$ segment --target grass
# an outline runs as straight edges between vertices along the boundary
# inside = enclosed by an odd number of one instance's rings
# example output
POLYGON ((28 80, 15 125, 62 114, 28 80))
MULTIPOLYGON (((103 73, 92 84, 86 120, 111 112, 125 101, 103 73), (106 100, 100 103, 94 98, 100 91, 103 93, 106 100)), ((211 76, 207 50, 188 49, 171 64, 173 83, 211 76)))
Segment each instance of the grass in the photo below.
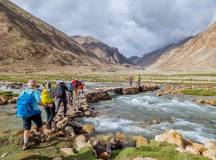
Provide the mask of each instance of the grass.
POLYGON ((202 96, 216 96, 216 89, 185 89, 180 92, 183 94, 191 95, 202 96))
MULTIPOLYGON (((73 141, 65 141, 61 139, 56 139, 51 142, 44 143, 31 149, 23 152, 20 146, 16 145, 17 141, 17 134, 1 133, 0 136, 0 156, 5 153, 8 153, 4 160, 33 160, 37 159, 44 160, 51 160, 55 157, 62 157, 66 160, 97 160, 93 153, 92 149, 88 148, 84 148, 80 150, 80 152, 72 156, 65 156, 60 152, 60 148, 67 147, 73 147, 73 141)), ((189 154, 183 154, 175 151, 175 146, 164 143, 161 144, 151 140, 150 144, 138 149, 134 148, 126 148, 122 150, 117 150, 112 152, 111 160, 131 160, 138 157, 149 157, 156 158, 159 160, 211 160, 201 156, 189 154)))
POLYGON ((14 93, 11 91, 0 91, 0 95, 1 95, 9 97, 15 97, 19 95, 19 94, 14 93))
MULTIPOLYGON (((27 82, 29 78, 30 79, 34 79, 39 83, 41 83, 47 80, 53 82, 60 79, 62 80, 81 79, 82 79, 89 82, 128 82, 128 80, 129 74, 123 73, 109 73, 105 72, 103 73, 99 73, 95 72, 97 73, 86 73, 58 74, 54 75, 50 74, 42 74, 44 75, 36 74, 29 74, 23 75, 17 74, 11 75, 3 74, 5 75, 0 75, 0 81, 21 82, 27 82)), ((149 74, 141 74, 141 78, 143 82, 162 83, 186 84, 190 84, 211 83, 216 83, 216 75, 212 74, 213 75, 205 74, 196 74, 198 75, 194 74, 193 75, 189 74, 181 75, 182 74, 177 75, 149 74)), ((134 82, 136 82, 138 77, 138 74, 134 74, 134 82)))

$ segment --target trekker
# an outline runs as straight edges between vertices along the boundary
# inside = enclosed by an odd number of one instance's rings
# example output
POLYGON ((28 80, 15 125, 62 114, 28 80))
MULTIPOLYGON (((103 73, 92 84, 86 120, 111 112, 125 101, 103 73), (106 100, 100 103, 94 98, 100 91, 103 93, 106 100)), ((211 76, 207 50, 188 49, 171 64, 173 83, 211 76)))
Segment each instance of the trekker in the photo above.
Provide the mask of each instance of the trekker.
POLYGON ((84 90, 85 84, 83 80, 81 80, 80 83, 79 88, 82 94, 84 94, 84 90))
POLYGON ((138 78, 138 83, 137 81, 138 88, 141 84, 141 77, 139 73, 138 78))
POLYGON ((49 129, 52 127, 53 118, 55 117, 55 99, 54 101, 55 94, 52 88, 51 87, 51 83, 49 82, 48 81, 42 91, 41 96, 41 105, 44 106, 44 109, 46 113, 47 119, 47 125, 49 129))
POLYGON ((71 81, 69 81, 67 82, 68 94, 68 102, 70 105, 73 104, 73 91, 74 89, 71 81))
POLYGON ((64 116, 66 116, 67 106, 67 95, 68 89, 63 81, 59 81, 61 82, 58 82, 56 90, 57 107, 56 113, 57 113, 61 104, 65 105, 64 106, 64 116))
POLYGON ((130 76, 129 79, 129 83, 130 87, 132 87, 133 81, 133 76, 130 76))
POLYGON ((32 120, 36 125, 40 133, 41 139, 42 141, 43 135, 42 120, 41 116, 41 112, 39 106, 41 100, 40 96, 40 92, 36 89, 36 81, 34 80, 29 80, 27 86, 27 88, 22 92, 18 98, 17 103, 17 116, 23 120, 23 125, 24 129, 23 138, 24 142, 23 146, 23 150, 25 150, 29 148, 30 147, 29 138, 31 135, 30 133, 31 125, 32 120))

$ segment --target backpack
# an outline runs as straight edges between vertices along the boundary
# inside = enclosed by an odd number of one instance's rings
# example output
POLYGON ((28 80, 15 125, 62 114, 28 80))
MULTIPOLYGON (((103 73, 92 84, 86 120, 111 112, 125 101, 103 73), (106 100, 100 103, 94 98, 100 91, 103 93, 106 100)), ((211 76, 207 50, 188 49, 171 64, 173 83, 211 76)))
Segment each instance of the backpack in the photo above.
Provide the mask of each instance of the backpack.
POLYGON ((16 115, 20 118, 28 118, 34 115, 40 114, 42 112, 39 110, 34 110, 32 104, 33 103, 35 99, 33 98, 35 98, 33 94, 33 92, 30 94, 26 93, 28 92, 22 92, 24 93, 20 95, 17 101, 17 110, 16 115))
POLYGON ((51 104, 53 101, 51 93, 49 89, 43 89, 41 93, 41 104, 44 106, 48 104, 51 104))
POLYGON ((64 86, 61 85, 57 87, 56 92, 56 97, 59 98, 66 98, 66 92, 64 86))
POLYGON ((69 91, 72 91, 73 89, 73 87, 71 83, 69 83, 71 82, 67 83, 67 87, 69 91))

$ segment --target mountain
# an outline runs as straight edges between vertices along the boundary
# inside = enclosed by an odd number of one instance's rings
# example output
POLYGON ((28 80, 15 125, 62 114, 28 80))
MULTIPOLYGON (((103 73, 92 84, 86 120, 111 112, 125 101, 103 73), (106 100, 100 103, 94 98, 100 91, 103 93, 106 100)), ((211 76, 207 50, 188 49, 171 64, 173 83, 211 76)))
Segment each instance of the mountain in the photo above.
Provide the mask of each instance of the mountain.
POLYGON ((62 66, 67 65, 98 65, 102 63, 98 57, 94 54, 90 52, 73 40, 67 35, 50 25, 35 17, 29 13, 20 8, 8 0, 0 0, 0 65, 1 65, 0 69, 5 68, 10 65, 20 67, 26 67, 30 66, 35 67, 39 67, 49 65, 49 64, 62 66))
POLYGON ((215 72, 216 70, 216 23, 214 23, 204 31, 191 38, 180 45, 164 53, 152 64, 147 68, 149 69, 165 71, 184 71, 182 72, 188 71, 203 72, 215 72))
POLYGON ((100 41, 95 38, 88 36, 72 36, 72 39, 79 43, 82 47, 96 55, 103 63, 114 64, 130 64, 130 61, 123 55, 119 52, 117 48, 111 47, 108 45, 100 41))
POLYGON ((178 47, 186 42, 190 39, 192 38, 190 37, 187 38, 177 43, 170 44, 162 48, 155 51, 150 52, 145 54, 141 57, 134 56, 129 58, 130 61, 134 64, 146 67, 150 66, 156 62, 160 57, 168 52, 173 49, 178 47))

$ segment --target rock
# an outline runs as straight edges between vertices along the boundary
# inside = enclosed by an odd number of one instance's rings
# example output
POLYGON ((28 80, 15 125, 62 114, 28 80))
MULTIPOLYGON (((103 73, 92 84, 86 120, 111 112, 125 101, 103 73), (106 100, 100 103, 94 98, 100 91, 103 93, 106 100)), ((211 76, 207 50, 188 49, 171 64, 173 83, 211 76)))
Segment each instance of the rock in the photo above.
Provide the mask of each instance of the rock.
POLYGON ((77 152, 78 151, 83 148, 88 147, 92 147, 90 143, 87 143, 87 140, 85 136, 81 135, 79 137, 78 135, 75 139, 75 144, 77 152))
POLYGON ((77 112, 72 109, 71 109, 67 111, 67 116, 71 118, 76 117, 77 114, 75 113, 77 112))
POLYGON ((136 142, 136 147, 139 148, 147 144, 148 144, 148 143, 147 139, 141 136, 137 136, 136 138, 135 136, 136 142))
POLYGON ((9 102, 7 103, 14 104, 17 102, 18 98, 19 97, 14 97, 11 99, 7 101, 9 102))
POLYGON ((144 157, 139 157, 132 160, 158 160, 153 158, 148 157, 142 158, 144 157))
POLYGON ((6 96, 0 95, 0 105, 6 105, 8 102, 8 97, 6 96))
POLYGON ((210 158, 214 160, 216 160, 216 149, 209 149, 205 151, 201 154, 205 157, 206 157, 210 158))
POLYGON ((170 131, 166 131, 166 132, 160 135, 155 136, 155 140, 159 142, 166 142, 172 144, 174 144, 178 146, 182 146, 183 144, 183 139, 182 135, 177 132, 178 131, 171 130, 170 131))
POLYGON ((186 149, 185 149, 181 147, 177 147, 175 150, 181 153, 187 153, 186 149))
POLYGON ((3 154, 2 153, 1 158, 7 157, 6 156, 10 153, 8 152, 7 152, 3 154))
POLYGON ((63 128, 65 128, 69 121, 69 119, 70 118, 66 117, 61 120, 62 121, 57 122, 56 127, 60 129, 63 128))
POLYGON ((102 153, 98 155, 98 158, 102 160, 109 160, 111 156, 110 153, 106 152, 102 152, 102 153))
POLYGON ((88 103, 91 103, 101 101, 111 100, 112 99, 110 95, 109 95, 107 91, 98 91, 94 92, 91 92, 85 95, 86 98, 88 103))
POLYGON ((79 109, 82 111, 86 111, 90 108, 89 105, 82 105, 79 109))
POLYGON ((89 124, 86 124, 82 126, 82 129, 85 133, 92 134, 95 132, 95 127, 93 125, 89 124))
POLYGON ((123 88, 123 94, 126 95, 131 95, 140 93, 140 91, 139 87, 133 87, 129 88, 123 88))
POLYGON ((195 148, 192 146, 187 146, 185 150, 189 153, 194 154, 200 155, 200 154, 199 150, 195 148))
POLYGON ((115 140, 118 141, 124 141, 126 137, 123 133, 119 132, 118 131, 115 135, 115 140))
POLYGON ((216 149, 216 143, 211 141, 206 141, 204 144, 207 149, 216 149))
POLYGON ((65 135, 63 131, 60 131, 56 134, 60 137, 65 137, 65 135))
POLYGON ((44 134, 47 135, 51 134, 53 132, 49 129, 44 129, 44 134))
POLYGON ((62 152, 67 156, 75 155, 74 154, 74 152, 72 148, 61 148, 60 151, 62 152))
POLYGON ((114 150, 119 149, 123 149, 123 148, 125 144, 125 140, 126 136, 122 133, 120 132, 118 132, 114 135, 116 136, 112 139, 111 140, 111 149, 114 150))
POLYGON ((81 135, 80 135, 75 138, 75 142, 86 142, 87 140, 85 136, 81 135))
POLYGON ((51 160, 64 160, 60 157, 56 157, 51 160))
POLYGON ((66 134, 70 136, 75 137, 75 135, 73 127, 69 126, 68 125, 65 129, 66 134))
POLYGON ((85 111, 84 114, 86 117, 90 117, 91 116, 91 112, 89 111, 85 111))
POLYGON ((192 145, 194 149, 200 152, 201 153, 205 151, 206 150, 208 149, 202 144, 197 143, 193 143, 193 145, 192 145))

